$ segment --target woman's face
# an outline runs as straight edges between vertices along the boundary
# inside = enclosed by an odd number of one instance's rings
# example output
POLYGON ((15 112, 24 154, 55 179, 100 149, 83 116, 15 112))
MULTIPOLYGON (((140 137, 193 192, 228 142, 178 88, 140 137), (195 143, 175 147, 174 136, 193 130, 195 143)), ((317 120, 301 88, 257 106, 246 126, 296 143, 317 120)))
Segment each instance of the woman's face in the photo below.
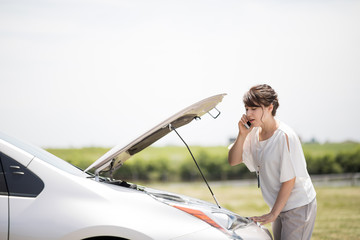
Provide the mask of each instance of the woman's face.
POLYGON ((247 117, 250 122, 251 122, 252 126, 257 127, 261 126, 265 121, 266 123, 266 119, 268 119, 269 115, 272 116, 271 112, 272 110, 271 105, 268 107, 263 106, 259 107, 251 107, 245 106, 246 114, 247 117))

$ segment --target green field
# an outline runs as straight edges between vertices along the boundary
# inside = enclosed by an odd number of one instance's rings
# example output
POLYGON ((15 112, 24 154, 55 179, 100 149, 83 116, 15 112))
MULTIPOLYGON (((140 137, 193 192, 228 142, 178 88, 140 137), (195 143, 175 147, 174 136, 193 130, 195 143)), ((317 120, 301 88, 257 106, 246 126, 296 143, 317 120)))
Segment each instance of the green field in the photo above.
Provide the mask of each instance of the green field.
MULTIPOLYGON (((339 240, 337 239, 347 240, 360 239, 360 187, 344 187, 340 188, 324 187, 316 187, 317 195, 318 211, 314 230, 312 240, 339 240)), ((242 187, 227 185, 214 185, 212 189, 221 206, 239 214, 243 216, 255 216, 267 213, 268 208, 261 195, 261 191, 256 187, 242 187)), ((147 186, 183 194, 211 202, 214 202, 205 184, 203 183, 189 184, 150 184, 147 186)), ((271 224, 265 225, 271 232, 271 224)))
POLYGON ((342 143, 327 143, 323 144, 313 143, 306 143, 302 144, 303 149, 305 154, 309 154, 316 157, 317 156, 331 155, 335 155, 339 153, 347 152, 351 152, 360 147, 360 143, 354 142, 344 142, 342 143))
MULTIPOLYGON (((83 148, 71 148, 63 149, 51 148, 47 150, 55 155, 80 167, 83 165, 87 166, 109 150, 111 148, 89 147, 83 148)), ((189 158, 188 150, 183 146, 152 147, 151 146, 132 157, 135 159, 143 159, 147 160, 158 159, 168 159, 176 163, 177 163, 184 159, 189 158)), ((360 148, 360 143, 350 142, 346 142, 344 143, 325 143, 327 144, 306 143, 302 145, 305 155, 310 155, 314 157, 329 155, 335 155, 339 153, 355 151, 360 148)), ((190 146, 195 156, 202 152, 206 152, 208 155, 220 157, 227 155, 228 150, 226 146, 205 147, 197 146, 190 146)))
MULTIPOLYGON (((97 159, 107 152, 111 148, 88 147, 83 148, 71 148, 63 149, 51 148, 46 150, 55 155, 81 168, 84 168, 88 166, 97 159)), ((165 147, 149 147, 137 154, 132 157, 131 161, 129 161, 130 164, 134 161, 142 160, 149 161, 161 159, 166 159, 172 162, 172 164, 179 164, 182 160, 190 158, 190 156, 186 148, 182 146, 169 146, 165 147)), ((223 156, 227 155, 227 147, 220 146, 216 147, 206 147, 192 146, 190 147, 195 156, 202 152, 205 152, 213 156, 223 156)))
MULTIPOLYGON (((186 148, 181 146, 170 146, 168 147, 150 147, 131 157, 120 170, 116 172, 114 176, 121 179, 131 181, 196 181, 201 179, 191 157, 186 148)), ((346 143, 308 144, 303 144, 304 153, 306 157, 308 170, 310 174, 324 174, 339 173, 360 172, 360 144, 348 142, 346 143)), ((228 150, 226 146, 209 147, 191 146, 192 152, 201 168, 208 179, 214 181, 240 179, 250 178, 254 175, 249 172, 243 164, 231 168, 227 161, 228 150)), ((96 148, 71 149, 47 149, 52 153, 69 162, 83 169, 84 169, 110 149, 106 148, 96 148)))

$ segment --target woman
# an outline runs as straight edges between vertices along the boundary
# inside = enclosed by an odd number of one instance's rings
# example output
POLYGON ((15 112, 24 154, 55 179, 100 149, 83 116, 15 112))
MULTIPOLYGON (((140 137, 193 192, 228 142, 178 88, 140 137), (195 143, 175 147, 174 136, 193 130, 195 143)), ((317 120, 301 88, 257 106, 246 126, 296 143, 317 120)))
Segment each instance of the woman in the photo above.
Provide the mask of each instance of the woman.
POLYGON ((243 97, 246 113, 241 119, 238 124, 239 132, 236 140, 229 150, 228 160, 231 166, 239 164, 243 162, 251 172, 257 172, 258 180, 258 184, 261 189, 264 200, 270 206, 270 212, 261 216, 250 217, 252 220, 263 225, 268 223, 272 223, 273 233, 275 239, 310 239, 312 234, 315 221, 317 205, 316 202, 316 193, 306 168, 306 164, 300 140, 293 130, 284 123, 275 118, 276 112, 279 105, 277 94, 269 85, 264 84, 252 87, 243 97), (250 123, 249 129, 244 125, 250 123))

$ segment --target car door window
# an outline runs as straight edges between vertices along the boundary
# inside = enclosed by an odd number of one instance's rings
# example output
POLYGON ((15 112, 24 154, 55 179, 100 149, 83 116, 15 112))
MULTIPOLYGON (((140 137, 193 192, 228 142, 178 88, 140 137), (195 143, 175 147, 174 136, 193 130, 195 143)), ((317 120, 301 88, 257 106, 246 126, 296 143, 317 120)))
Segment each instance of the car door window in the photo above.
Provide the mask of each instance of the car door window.
POLYGON ((36 197, 44 188, 44 184, 41 179, 28 169, 10 157, 2 153, 0 153, 1 160, 5 179, 6 186, 10 196, 32 197, 36 197))

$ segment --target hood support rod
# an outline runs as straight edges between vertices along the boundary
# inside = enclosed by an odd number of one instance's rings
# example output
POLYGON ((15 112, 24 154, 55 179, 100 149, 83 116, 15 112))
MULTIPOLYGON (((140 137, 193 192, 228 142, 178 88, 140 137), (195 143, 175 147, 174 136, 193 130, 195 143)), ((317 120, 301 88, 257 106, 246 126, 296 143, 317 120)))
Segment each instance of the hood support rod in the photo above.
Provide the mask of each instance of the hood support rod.
POLYGON ((221 207, 218 202, 214 194, 207 181, 198 164, 189 147, 187 144, 176 130, 170 123, 169 125, 169 129, 174 131, 182 141, 184 143, 188 150, 198 169, 209 190, 219 209, 221 207))

